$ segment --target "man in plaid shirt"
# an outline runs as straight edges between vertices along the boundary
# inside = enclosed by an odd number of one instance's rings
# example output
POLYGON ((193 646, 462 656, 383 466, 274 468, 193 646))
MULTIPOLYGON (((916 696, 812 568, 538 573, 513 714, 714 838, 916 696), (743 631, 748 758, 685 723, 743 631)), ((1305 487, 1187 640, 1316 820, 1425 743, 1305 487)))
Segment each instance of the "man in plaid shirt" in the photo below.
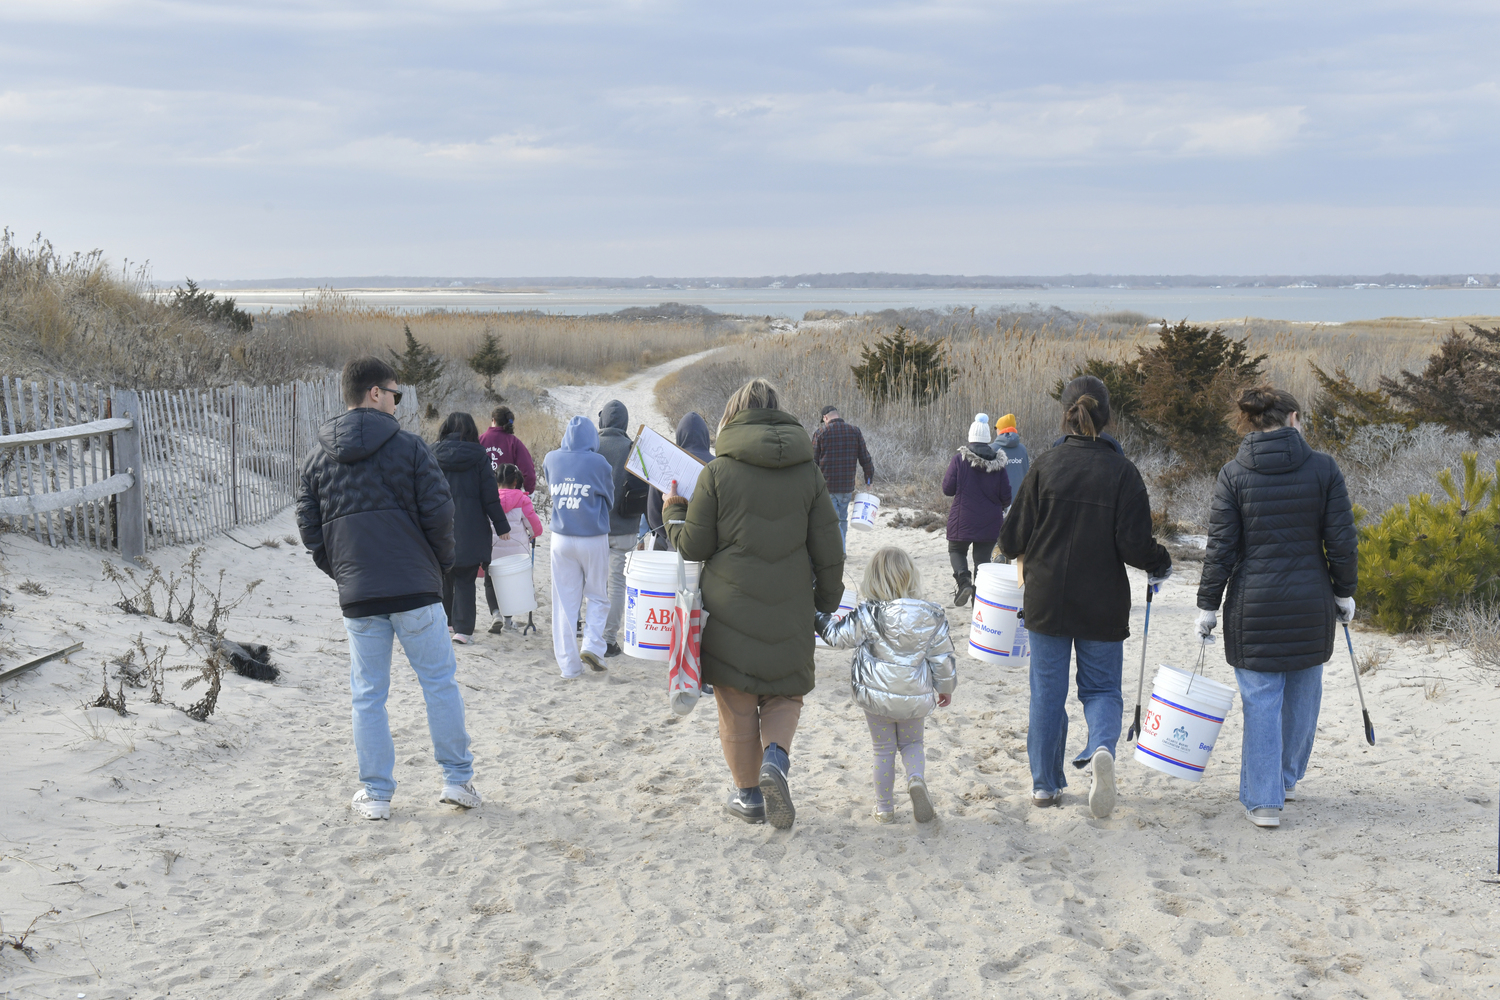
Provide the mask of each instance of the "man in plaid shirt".
POLYGON ((813 434, 814 457, 824 476, 839 519, 840 532, 847 550, 847 522, 849 505, 854 491, 856 463, 863 469, 865 483, 869 484, 873 478, 873 463, 860 430, 843 420, 836 407, 829 405, 821 410, 822 424, 813 434))

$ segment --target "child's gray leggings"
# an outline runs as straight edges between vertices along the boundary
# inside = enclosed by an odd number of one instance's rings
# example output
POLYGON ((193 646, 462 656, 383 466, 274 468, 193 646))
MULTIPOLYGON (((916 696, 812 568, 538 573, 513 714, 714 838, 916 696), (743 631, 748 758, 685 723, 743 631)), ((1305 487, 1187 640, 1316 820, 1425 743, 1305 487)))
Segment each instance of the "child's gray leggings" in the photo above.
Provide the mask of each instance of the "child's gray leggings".
POLYGON ((895 720, 867 713, 867 721, 872 735, 874 754, 873 774, 877 798, 877 810, 883 812, 893 811, 892 791, 894 778, 894 756, 899 749, 908 780, 923 776, 925 767, 924 734, 924 719, 895 720))

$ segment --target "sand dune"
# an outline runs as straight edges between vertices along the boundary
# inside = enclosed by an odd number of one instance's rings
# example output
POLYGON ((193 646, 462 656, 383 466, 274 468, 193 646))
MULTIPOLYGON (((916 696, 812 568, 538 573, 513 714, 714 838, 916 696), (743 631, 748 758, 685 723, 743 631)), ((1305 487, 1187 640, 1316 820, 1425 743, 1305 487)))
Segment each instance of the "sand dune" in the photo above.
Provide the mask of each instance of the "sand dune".
MULTIPOLYGON (((608 674, 569 684, 559 680, 546 636, 482 636, 458 654, 484 807, 467 814, 442 805, 418 690, 399 653, 391 703, 400 785, 391 822, 355 820, 345 642, 332 587, 297 546, 249 549, 222 537, 207 547, 206 564, 236 586, 264 579, 228 631, 270 643, 284 675, 275 685, 229 676, 216 714, 202 724, 127 689, 132 716, 78 707, 99 692, 101 662, 123 653, 137 634, 170 648, 168 664, 193 663, 176 626, 119 613, 94 555, 3 538, 4 664, 80 639, 84 651, 5 684, 1 691, 0 916, 9 935, 49 909, 30 936, 35 962, 9 947, 0 953, 0 995, 20 997, 591 996, 1487 997, 1500 981, 1495 956, 1500 887, 1494 881, 1497 689, 1466 674, 1456 653, 1362 633, 1358 643, 1393 655, 1365 685, 1382 742, 1364 746, 1348 663, 1333 661, 1312 770, 1280 831, 1252 829, 1236 801, 1240 717, 1234 709, 1204 781, 1195 787, 1122 759, 1119 810, 1106 822, 1088 817, 1081 777, 1058 810, 1033 810, 1025 758, 1027 678, 965 659, 954 705, 929 723, 929 780, 940 820, 922 828, 899 799, 896 826, 873 822, 867 729, 848 698, 847 653, 825 650, 792 757, 798 824, 786 834, 737 822, 720 808, 728 787, 711 704, 680 720, 669 713, 660 666, 616 657, 608 674), (51 592, 44 598, 16 590, 28 578, 51 592), (1440 674, 1445 690, 1430 699, 1423 685, 1440 674)), ((1153 614, 1150 662, 1191 663, 1194 567, 1187 565, 1166 585, 1153 614)), ((901 544, 917 555, 934 599, 948 592, 942 535, 890 527, 852 537, 850 584, 878 544, 901 544)), ((281 537, 294 531, 286 514, 241 538, 281 537)), ((1126 644, 1129 704, 1140 637, 1126 644)), ((169 549, 157 561, 172 568, 188 553, 169 549)), ((536 582, 546 592, 544 545, 536 582)))

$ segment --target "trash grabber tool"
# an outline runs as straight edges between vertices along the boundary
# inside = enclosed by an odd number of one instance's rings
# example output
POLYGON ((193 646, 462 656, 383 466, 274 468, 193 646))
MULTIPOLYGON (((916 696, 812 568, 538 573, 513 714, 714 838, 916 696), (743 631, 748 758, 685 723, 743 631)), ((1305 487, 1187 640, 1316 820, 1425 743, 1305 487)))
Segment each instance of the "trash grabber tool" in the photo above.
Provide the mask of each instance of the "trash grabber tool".
POLYGON ((1147 648, 1153 591, 1152 585, 1148 582, 1146 590, 1146 602, 1145 621, 1143 629, 1141 658, 1137 697, 1134 712, 1134 720, 1127 735, 1127 742, 1132 742, 1142 733, 1141 722, 1141 699, 1143 691, 1144 673, 1146 664, 1147 648))
POLYGON ((1370 715, 1365 705, 1359 674, 1358 664, 1352 646, 1352 641, 1347 623, 1343 626, 1350 657, 1362 712, 1365 737, 1369 745, 1375 745, 1375 735, 1370 715))

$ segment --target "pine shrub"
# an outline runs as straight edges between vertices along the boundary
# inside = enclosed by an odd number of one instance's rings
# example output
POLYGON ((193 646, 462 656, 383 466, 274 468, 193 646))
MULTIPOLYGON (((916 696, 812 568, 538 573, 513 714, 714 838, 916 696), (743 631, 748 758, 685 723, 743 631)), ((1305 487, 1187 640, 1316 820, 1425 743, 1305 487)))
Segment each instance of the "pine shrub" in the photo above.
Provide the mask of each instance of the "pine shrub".
POLYGON ((405 350, 401 354, 390 348, 398 382, 403 385, 409 385, 417 389, 418 399, 425 403, 428 419, 435 419, 438 414, 437 402, 433 397, 433 391, 445 374, 446 362, 438 353, 415 338, 408 324, 403 324, 405 343, 405 350))
POLYGON ((1359 604, 1382 627, 1392 632, 1406 632, 1425 627, 1436 610, 1472 602, 1493 602, 1500 597, 1500 491, 1496 487, 1500 461, 1492 475, 1479 473, 1477 452, 1462 455, 1462 482, 1457 482, 1452 469, 1445 469, 1435 477, 1447 496, 1442 502, 1425 493, 1410 497, 1406 505, 1391 507, 1378 522, 1359 529, 1359 604))
POLYGON ((503 372, 511 357, 500 348, 497 337, 487 329, 483 335, 481 346, 468 360, 469 367, 484 379, 486 397, 493 402, 503 402, 503 398, 496 393, 493 383, 495 378, 503 372))
POLYGON ((1473 441, 1500 432, 1500 327, 1488 329, 1469 324, 1469 336, 1452 329, 1420 374, 1403 371, 1399 380, 1382 376, 1379 386, 1418 420, 1442 424, 1452 431, 1468 434, 1473 441))
POLYGON ((1315 363, 1310 366, 1320 387, 1312 402, 1305 425, 1308 438, 1316 447, 1340 453, 1351 444, 1359 431, 1366 427, 1393 425, 1410 431, 1420 423, 1414 415, 1396 407, 1389 393, 1381 389, 1363 390, 1343 368, 1336 368, 1332 376, 1315 363))
POLYGON ((908 398, 917 403, 928 403, 947 391, 955 372, 945 362, 944 346, 941 342, 924 340, 911 336, 905 327, 898 326, 896 332, 861 351, 861 364, 851 367, 857 385, 865 396, 877 404, 899 398, 908 398))

